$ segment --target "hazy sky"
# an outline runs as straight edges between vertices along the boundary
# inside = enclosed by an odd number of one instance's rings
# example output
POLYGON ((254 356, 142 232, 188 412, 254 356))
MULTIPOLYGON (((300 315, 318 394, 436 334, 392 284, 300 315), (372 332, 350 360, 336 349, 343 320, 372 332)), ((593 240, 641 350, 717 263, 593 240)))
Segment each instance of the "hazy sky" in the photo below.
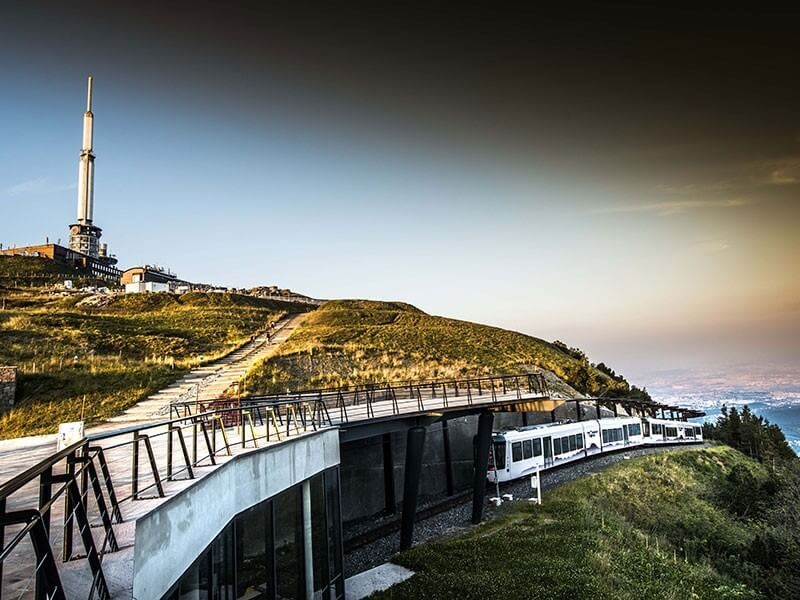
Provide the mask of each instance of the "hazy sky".
POLYGON ((407 300, 428 312, 494 324, 577 345, 626 374, 666 368, 800 360, 800 91, 796 27, 800 14, 667 12, 604 3, 591 9, 505 10, 326 4, 326 8, 253 3, 122 4, 24 3, 0 7, 0 243, 18 245, 65 237, 75 216, 77 164, 87 74, 95 76, 96 223, 123 266, 158 262, 187 279, 239 286, 277 284, 319 297, 358 297, 407 300))

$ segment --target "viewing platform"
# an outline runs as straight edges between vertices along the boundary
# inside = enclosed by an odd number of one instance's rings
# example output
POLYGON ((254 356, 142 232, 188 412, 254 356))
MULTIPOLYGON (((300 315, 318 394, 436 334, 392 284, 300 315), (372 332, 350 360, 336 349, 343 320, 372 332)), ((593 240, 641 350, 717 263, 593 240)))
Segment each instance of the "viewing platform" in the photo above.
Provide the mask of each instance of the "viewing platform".
MULTIPOLYGON (((343 598, 340 474, 340 443, 408 430, 401 546, 411 545, 424 430, 431 423, 467 415, 481 415, 478 434, 481 439, 491 435, 492 412, 550 412, 570 401, 599 406, 618 401, 607 399, 552 399, 542 375, 532 374, 417 383, 388 384, 226 400, 213 403, 173 403, 170 419, 94 434, 48 457, 0 486, 1 598, 179 598, 185 589, 199 589, 204 572, 223 573, 217 582, 235 597, 254 597, 259 590, 268 590, 268 597, 343 598), (241 567, 254 559, 261 566, 254 572, 241 567), (265 534, 248 538, 253 522, 265 534)), ((482 516, 485 470, 475 466, 475 500, 482 516)), ((656 410, 660 405, 643 406, 640 401, 618 400, 630 410, 656 410)))

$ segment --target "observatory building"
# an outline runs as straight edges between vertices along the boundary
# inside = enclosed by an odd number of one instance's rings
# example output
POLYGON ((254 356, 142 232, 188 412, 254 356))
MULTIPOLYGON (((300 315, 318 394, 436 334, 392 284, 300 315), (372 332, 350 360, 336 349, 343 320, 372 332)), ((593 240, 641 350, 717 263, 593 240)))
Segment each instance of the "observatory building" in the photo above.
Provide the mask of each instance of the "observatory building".
POLYGON ((88 77, 87 106, 83 118, 83 140, 79 160, 78 183, 77 214, 76 222, 70 225, 69 247, 49 243, 19 247, 0 249, 0 255, 38 256, 71 266, 87 275, 119 282, 121 272, 114 266, 118 263, 116 257, 109 255, 107 245, 99 241, 102 234, 102 229, 93 223, 94 194, 94 163, 95 157, 93 149, 92 77, 88 77))

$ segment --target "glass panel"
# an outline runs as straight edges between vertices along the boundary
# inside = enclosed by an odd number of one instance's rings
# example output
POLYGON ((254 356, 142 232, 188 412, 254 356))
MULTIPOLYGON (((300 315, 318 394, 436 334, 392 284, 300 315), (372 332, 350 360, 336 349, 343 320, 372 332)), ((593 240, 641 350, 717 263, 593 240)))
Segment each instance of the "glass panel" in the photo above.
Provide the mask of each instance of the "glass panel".
POLYGON ((532 443, 531 440, 523 440, 523 455, 524 459, 529 459, 533 457, 532 443))
POLYGON ((314 591, 327 590, 330 581, 329 570, 327 521, 323 475, 320 474, 311 479, 310 485, 311 495, 312 552, 313 561, 314 591))
POLYGON ((182 576, 176 596, 179 600, 198 600, 210 597, 210 588, 209 584, 210 564, 209 565, 210 553, 207 549, 195 562, 183 576, 182 576))
POLYGON ((556 437, 553 441, 553 451, 555 455, 557 455, 561 454, 561 439, 556 437))
POLYGON ((344 584, 342 558, 342 548, 340 515, 339 476, 338 467, 326 470, 324 474, 326 488, 325 493, 328 516, 328 531, 330 571, 331 578, 335 586, 335 595, 331 594, 331 598, 339 598, 344 596, 344 584))
POLYGON ((582 434, 577 434, 576 438, 577 444, 577 449, 583 449, 584 445, 583 444, 583 434, 581 433, 582 434))
POLYGON ((301 486, 295 486, 275 497, 275 559, 277 583, 276 588, 278 598, 287 599, 298 599, 304 597, 304 564, 302 514, 302 497, 301 486))
POLYGON ((545 459, 550 459, 553 455, 553 450, 552 446, 551 439, 548 435, 548 437, 543 438, 543 443, 544 455, 545 459))
POLYGON ((574 435, 570 435, 569 438, 569 449, 570 451, 574 451, 577 449, 577 445, 576 436, 574 435))
POLYGON ((533 442, 534 456, 538 456, 542 455, 542 443, 541 439, 537 438, 533 440, 533 442))
POLYGON ((234 583, 235 577, 234 568, 233 537, 233 525, 229 524, 213 542, 211 548, 211 579, 212 597, 226 600, 234 598, 234 583))
MULTIPOLYGON (((494 448, 494 461, 497 470, 505 469, 506 442, 495 442, 493 446, 494 448)), ((491 455, 490 458, 491 461, 491 455)))
POLYGON ((517 462, 522 460, 522 447, 521 442, 514 442, 512 445, 512 461, 517 462))
POLYGON ((259 599, 272 597, 270 576, 272 556, 272 507, 270 501, 265 501, 241 514, 236 519, 237 555, 237 573, 238 577, 237 592, 237 598, 241 600, 259 599))

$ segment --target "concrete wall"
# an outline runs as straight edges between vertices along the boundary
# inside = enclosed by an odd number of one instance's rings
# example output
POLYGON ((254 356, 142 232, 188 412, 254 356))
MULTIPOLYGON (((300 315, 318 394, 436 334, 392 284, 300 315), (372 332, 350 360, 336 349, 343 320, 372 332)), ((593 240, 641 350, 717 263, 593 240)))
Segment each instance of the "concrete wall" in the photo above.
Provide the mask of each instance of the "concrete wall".
POLYGON ((339 464, 339 440, 338 429, 319 432, 235 457, 137 521, 134 554, 133 598, 160 598, 192 564, 196 558, 237 514, 326 469, 339 464))
POLYGON ((7 366, 5 367, 0 367, 0 412, 13 408, 15 404, 16 388, 16 367, 7 366))

